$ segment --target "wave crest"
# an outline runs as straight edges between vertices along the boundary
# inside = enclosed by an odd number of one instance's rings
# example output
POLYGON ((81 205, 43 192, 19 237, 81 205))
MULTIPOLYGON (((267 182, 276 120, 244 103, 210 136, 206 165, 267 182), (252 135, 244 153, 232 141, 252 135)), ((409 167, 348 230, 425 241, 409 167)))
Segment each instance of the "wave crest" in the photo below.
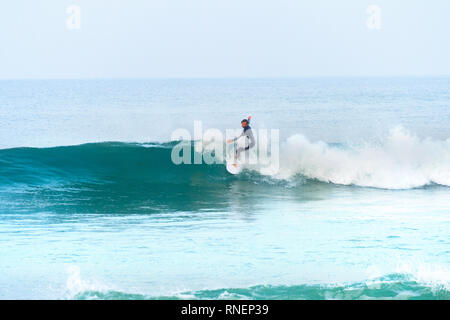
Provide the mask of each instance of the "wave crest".
POLYGON ((321 142, 311 142, 305 137, 301 135, 290 136, 281 147, 280 156, 280 171, 274 176, 284 179, 288 179, 299 174, 307 178, 336 184, 393 189, 405 189, 425 186, 433 183, 450 187, 450 139, 441 141, 428 138, 422 139, 410 133, 402 127, 395 127, 383 142, 376 144, 368 144, 351 147, 334 146, 321 142))

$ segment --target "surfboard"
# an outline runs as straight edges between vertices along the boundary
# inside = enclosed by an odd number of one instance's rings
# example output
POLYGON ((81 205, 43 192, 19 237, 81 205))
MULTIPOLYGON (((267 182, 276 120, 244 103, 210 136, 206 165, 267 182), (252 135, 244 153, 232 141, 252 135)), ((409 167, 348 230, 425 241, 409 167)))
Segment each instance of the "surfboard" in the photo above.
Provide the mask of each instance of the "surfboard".
POLYGON ((235 141, 234 144, 229 144, 228 146, 227 153, 226 168, 229 173, 234 175, 238 174, 242 171, 243 165, 240 161, 240 159, 234 159, 235 151, 238 147, 238 141, 235 141), (237 165, 232 165, 235 164, 237 165))
POLYGON ((238 174, 242 171, 242 165, 238 163, 235 167, 232 162, 227 162, 226 167, 227 171, 233 175, 238 174))

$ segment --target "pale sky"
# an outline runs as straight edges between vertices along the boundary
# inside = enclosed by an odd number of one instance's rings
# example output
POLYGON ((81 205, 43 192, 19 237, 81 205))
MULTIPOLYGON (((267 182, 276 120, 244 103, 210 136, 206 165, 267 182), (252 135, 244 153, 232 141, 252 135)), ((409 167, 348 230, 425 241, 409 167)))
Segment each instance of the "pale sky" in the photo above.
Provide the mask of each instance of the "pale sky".
MULTIPOLYGON (((450 0, 341 0, 270 0, 18 0, 0 2, 0 79, 23 78, 134 78, 209 77, 280 77, 347 76, 434 75, 450 75, 450 0), (80 7, 80 28, 71 30, 67 25, 69 18, 74 17, 66 11, 71 4, 80 7), (368 5, 376 5, 380 10, 379 29, 368 28, 368 5)), ((76 27, 76 20, 71 19, 69 24, 76 27)))

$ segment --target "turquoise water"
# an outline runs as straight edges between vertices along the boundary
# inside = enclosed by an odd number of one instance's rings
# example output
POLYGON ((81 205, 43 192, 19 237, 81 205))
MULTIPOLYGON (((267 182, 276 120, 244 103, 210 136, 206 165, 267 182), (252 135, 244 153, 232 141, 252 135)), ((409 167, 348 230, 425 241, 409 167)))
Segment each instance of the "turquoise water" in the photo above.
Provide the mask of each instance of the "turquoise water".
POLYGON ((316 78, 308 79, 59 80, 45 81, 0 81, 0 299, 436 299, 450 299, 450 126, 450 78, 316 78), (234 129, 247 114, 253 115, 253 128, 280 129, 280 171, 274 175, 252 167, 235 176, 227 174, 224 164, 174 165, 170 157, 175 142, 170 142, 170 134, 177 128, 193 129, 193 120, 202 120, 205 128, 234 129))

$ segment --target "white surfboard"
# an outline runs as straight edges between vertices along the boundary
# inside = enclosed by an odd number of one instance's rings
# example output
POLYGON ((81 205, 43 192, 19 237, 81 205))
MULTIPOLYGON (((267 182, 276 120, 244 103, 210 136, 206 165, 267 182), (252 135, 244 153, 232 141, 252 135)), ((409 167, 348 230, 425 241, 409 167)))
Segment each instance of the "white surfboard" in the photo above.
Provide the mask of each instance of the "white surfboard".
POLYGON ((235 165, 234 166, 232 162, 227 162, 226 167, 227 171, 233 175, 238 174, 242 171, 242 165, 238 163, 235 165))

